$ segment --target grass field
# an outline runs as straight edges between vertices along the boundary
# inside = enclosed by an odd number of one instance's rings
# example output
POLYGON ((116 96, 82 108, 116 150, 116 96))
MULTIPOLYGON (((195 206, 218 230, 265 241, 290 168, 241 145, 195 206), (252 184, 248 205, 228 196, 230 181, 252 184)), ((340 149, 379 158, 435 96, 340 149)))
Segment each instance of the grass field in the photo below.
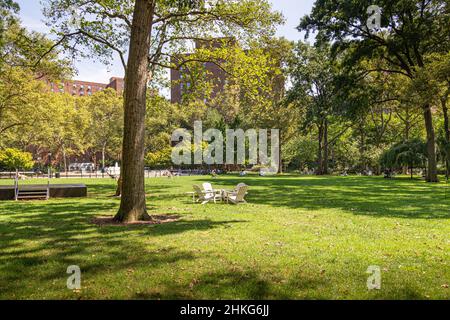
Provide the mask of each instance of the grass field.
MULTIPOLYGON (((184 192, 191 191, 193 185, 212 179, 208 177, 191 177, 150 179, 146 181, 149 210, 153 215, 170 214, 181 216, 179 221, 162 225, 120 226, 99 226, 92 223, 94 217, 115 214, 120 200, 111 197, 115 187, 113 179, 83 180, 89 187, 89 197, 85 199, 54 199, 47 201, 19 202, 0 202, 0 299, 295 299, 450 299, 450 190, 443 183, 432 185, 419 180, 400 178, 390 181, 375 177, 245 177, 228 176, 215 179, 212 184, 218 188, 230 188, 241 181, 250 185, 249 204, 237 206, 222 204, 194 205, 184 192), (66 267, 79 264, 82 274, 82 290, 74 291, 66 289, 66 267), (367 290, 367 270, 373 264, 382 269, 382 286, 380 290, 367 290)), ((61 180, 68 183, 82 182, 78 180, 61 180)), ((13 184, 4 180, 0 184, 13 184)))

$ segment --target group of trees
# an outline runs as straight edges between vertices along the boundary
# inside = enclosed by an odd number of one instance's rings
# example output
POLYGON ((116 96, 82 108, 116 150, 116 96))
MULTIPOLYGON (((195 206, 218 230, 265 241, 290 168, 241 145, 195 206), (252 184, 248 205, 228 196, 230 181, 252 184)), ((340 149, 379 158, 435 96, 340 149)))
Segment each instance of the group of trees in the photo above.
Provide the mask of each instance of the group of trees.
POLYGON ((97 163, 99 167, 105 166, 105 154, 110 160, 120 161, 123 115, 123 99, 115 90, 109 89, 84 97, 75 97, 65 93, 51 93, 43 82, 35 79, 32 74, 20 69, 15 82, 5 81, 5 77, 0 77, 0 98, 9 99, 4 104, 2 109, 0 141, 0 148, 13 147, 33 153, 36 161, 36 166, 53 165, 66 172, 71 161, 78 158, 97 163), (50 163, 48 153, 52 154, 50 163))
MULTIPOLYGON (((46 82, 57 82, 72 75, 72 68, 68 60, 61 59, 54 43, 43 35, 36 32, 31 32, 22 27, 17 15, 18 7, 13 1, 2 0, 0 4, 0 10, 3 17, 0 32, 0 149, 14 148, 34 153, 36 164, 48 164, 47 154, 52 153, 53 166, 57 164, 64 170, 68 168, 68 159, 73 156, 91 154, 93 159, 97 153, 112 155, 115 160, 120 158, 120 141, 122 133, 123 106, 122 97, 110 89, 85 97, 75 97, 68 94, 56 94, 50 92, 46 82)), ((2 166, 10 169, 10 164, 2 166)), ((29 165, 20 167, 28 169, 29 165)))
POLYGON ((316 44, 294 43, 274 37, 275 28, 284 19, 266 0, 181 1, 177 0, 122 0, 116 1, 46 0, 44 12, 57 38, 52 42, 41 35, 25 31, 15 17, 18 7, 11 0, 0 0, 2 15, 0 46, 0 146, 26 149, 32 146, 58 154, 62 162, 70 155, 101 151, 103 164, 106 154, 121 161, 121 205, 115 220, 123 222, 150 219, 146 211, 143 168, 146 164, 153 167, 170 167, 170 134, 177 128, 191 129, 195 120, 203 120, 205 126, 219 129, 280 128, 281 134, 282 166, 293 169, 312 169, 321 174, 352 170, 359 172, 370 169, 380 174, 383 168, 427 166, 427 182, 437 181, 438 163, 449 169, 450 134, 447 103, 449 94, 450 42, 449 3, 444 0, 377 1, 382 10, 381 24, 378 29, 367 27, 371 17, 367 9, 373 2, 364 0, 317 0, 311 13, 300 21, 299 31, 315 32, 316 44), (67 62, 58 58, 59 49, 71 55, 96 58, 106 63, 115 55, 119 57, 125 72, 125 90, 123 98, 108 90, 90 97, 81 98, 47 93, 41 79, 61 79, 70 73, 67 62), (174 105, 156 92, 166 84, 166 69, 185 70, 183 102, 174 105), (227 75, 221 94, 210 96, 218 82, 205 72, 205 63, 213 63, 227 75), (207 43, 219 35, 228 42, 221 46, 204 45, 192 50, 192 42, 207 43))
MULTIPOLYGON (((364 0, 355 1, 345 0, 322 0, 316 2, 311 14, 302 19, 299 29, 307 32, 316 31, 318 46, 332 42, 334 54, 342 60, 342 69, 352 73, 359 67, 363 75, 358 83, 353 81, 352 86, 359 86, 367 80, 371 82, 378 77, 387 83, 397 82, 400 92, 389 92, 391 88, 386 88, 389 96, 380 95, 384 90, 379 91, 377 103, 392 101, 398 101, 403 105, 407 104, 421 111, 426 134, 427 152, 427 181, 432 182, 437 181, 436 135, 434 113, 438 107, 436 102, 442 98, 447 101, 448 81, 438 73, 430 72, 435 64, 439 65, 438 69, 442 71, 449 62, 448 56, 450 44, 449 2, 444 0, 435 0, 425 1, 419 0, 399 1, 381 0, 376 3, 381 9, 382 14, 378 28, 369 27, 372 13, 367 9, 371 3, 364 0)), ((369 98, 366 103, 358 99, 358 107, 366 109, 374 102, 369 98)))
MULTIPOLYGON (((57 37, 56 41, 39 47, 39 54, 26 64, 31 77, 51 77, 27 66, 45 66, 44 61, 57 61, 56 57, 60 48, 73 55, 96 57, 106 63, 114 53, 119 56, 125 70, 124 119, 122 146, 121 187, 121 206, 116 217, 117 221, 130 221, 150 218, 146 211, 143 169, 144 170, 146 119, 148 88, 157 86, 159 77, 165 68, 180 68, 191 62, 209 62, 221 64, 225 57, 240 57, 245 68, 237 68, 239 63, 234 64, 234 71, 239 75, 247 75, 247 87, 249 95, 257 96, 257 85, 265 83, 264 79, 256 79, 264 76, 265 72, 255 73, 247 72, 260 70, 251 66, 259 66, 258 60, 238 52, 232 48, 212 53, 198 52, 198 56, 174 64, 175 58, 189 46, 190 41, 208 40, 219 34, 235 37, 241 44, 252 44, 265 37, 270 37, 274 33, 276 24, 282 21, 281 15, 271 10, 269 3, 265 0, 221 1, 135 0, 108 1, 50 0, 45 2, 45 14, 57 37), (250 74, 256 75, 252 80, 250 74)), ((1 8, 13 16, 19 10, 13 1, 4 0, 1 8)), ((58 140, 61 149, 68 150, 68 145, 63 138, 58 140)), ((16 122, 12 127, 21 127, 23 123, 16 122)), ((5 54, 9 48, 5 46, 5 54)))

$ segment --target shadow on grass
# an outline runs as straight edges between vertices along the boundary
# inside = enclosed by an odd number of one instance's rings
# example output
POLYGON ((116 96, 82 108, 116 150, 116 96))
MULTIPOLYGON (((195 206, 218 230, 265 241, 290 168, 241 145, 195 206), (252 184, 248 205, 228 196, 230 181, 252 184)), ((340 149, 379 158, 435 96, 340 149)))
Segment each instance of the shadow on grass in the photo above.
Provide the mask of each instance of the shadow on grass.
MULTIPOLYGON (((181 262, 198 260, 202 256, 194 250, 171 247, 151 247, 153 238, 221 228, 248 221, 238 219, 214 221, 208 219, 182 220, 168 224, 149 226, 98 226, 91 223, 93 217, 101 215, 112 215, 118 207, 119 199, 109 199, 109 194, 114 192, 114 185, 110 182, 89 184, 94 198, 53 200, 47 202, 0 202, 0 298, 12 297, 16 293, 26 296, 30 292, 36 293, 36 288, 44 288, 57 279, 61 286, 66 278, 65 268, 70 265, 79 265, 88 276, 99 274, 124 273, 130 268, 160 268, 181 262), (140 241, 143 237, 149 241, 140 241)), ((378 178, 347 177, 339 178, 323 178, 282 176, 278 177, 226 177, 211 181, 216 185, 230 189, 238 183, 244 182, 250 185, 249 202, 258 205, 268 205, 275 215, 277 208, 287 208, 312 210, 331 209, 341 209, 356 215, 418 219, 440 219, 449 218, 449 205, 443 185, 430 185, 422 182, 403 179, 389 181, 378 178)), ((258 273, 245 267, 237 269, 214 270, 196 276, 197 281, 190 283, 170 281, 160 283, 158 289, 137 293, 133 298, 140 299, 197 298, 196 289, 204 297, 224 297, 248 299, 292 298, 292 292, 284 292, 282 288, 297 288, 304 298, 322 298, 317 296, 309 297, 307 293, 330 285, 321 277, 297 277, 288 279, 288 283, 280 284, 270 275, 258 273)), ((174 198, 171 188, 181 186, 174 182, 172 186, 159 183, 147 184, 147 192, 159 195, 163 199, 174 198)), ((397 298, 422 299, 415 289, 406 286, 394 294, 397 298)), ((193 183, 211 180, 206 177, 192 179, 193 183)), ((386 293, 380 293, 380 298, 386 297, 386 293)))
MULTIPOLYGON (((157 290, 150 290, 136 294, 133 298, 138 299, 200 299, 206 295, 212 297, 221 297, 224 299, 247 299, 251 300, 280 299, 293 299, 289 292, 283 292, 269 275, 263 275, 253 270, 223 270, 225 271, 208 272, 195 277, 190 283, 180 283, 169 281, 162 283, 157 290), (201 296, 196 295, 197 292, 201 292, 201 296)), ((300 290, 314 290, 321 286, 324 286, 328 283, 322 279, 317 278, 313 279, 305 279, 298 278, 289 280, 289 283, 300 290)))
MULTIPOLYGON (((250 203, 268 205, 274 208, 281 207, 312 210, 331 209, 342 209, 356 215, 367 215, 377 217, 390 217, 416 219, 445 219, 450 218, 450 188, 442 184, 428 184, 420 180, 400 179, 388 180, 378 177, 299 177, 285 175, 273 177, 245 177, 241 178, 235 177, 217 180, 215 184, 231 188, 239 183, 244 182, 250 186, 247 198, 250 203)), ((206 179, 199 179, 200 183, 206 179)))
POLYGON ((207 230, 244 222, 236 220, 226 221, 194 220, 147 226, 98 226, 91 223, 93 217, 103 214, 109 214, 117 208, 117 203, 110 201, 93 201, 88 199, 65 201, 34 202, 2 202, 0 208, 0 215, 7 215, 9 220, 0 220, 0 249, 2 253, 0 259, 0 297, 11 297, 28 286, 35 288, 45 287, 51 280, 60 279, 64 283, 66 267, 70 265, 80 265, 82 272, 91 275, 112 272, 118 272, 140 266, 149 268, 176 263, 181 260, 193 261, 197 258, 193 252, 176 248, 152 249, 140 240, 144 237, 164 236, 199 230, 207 230))

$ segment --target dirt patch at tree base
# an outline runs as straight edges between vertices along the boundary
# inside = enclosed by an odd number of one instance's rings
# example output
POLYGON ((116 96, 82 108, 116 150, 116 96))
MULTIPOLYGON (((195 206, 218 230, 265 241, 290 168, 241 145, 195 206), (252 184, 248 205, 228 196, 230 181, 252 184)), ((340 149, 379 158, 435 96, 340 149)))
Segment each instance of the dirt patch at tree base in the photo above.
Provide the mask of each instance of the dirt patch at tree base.
POLYGON ((94 224, 100 226, 128 226, 151 225, 158 225, 168 223, 176 222, 180 220, 181 216, 177 215, 169 214, 164 215, 151 215, 152 220, 148 221, 140 221, 128 223, 124 223, 115 221, 113 216, 102 216, 94 218, 90 221, 94 224))

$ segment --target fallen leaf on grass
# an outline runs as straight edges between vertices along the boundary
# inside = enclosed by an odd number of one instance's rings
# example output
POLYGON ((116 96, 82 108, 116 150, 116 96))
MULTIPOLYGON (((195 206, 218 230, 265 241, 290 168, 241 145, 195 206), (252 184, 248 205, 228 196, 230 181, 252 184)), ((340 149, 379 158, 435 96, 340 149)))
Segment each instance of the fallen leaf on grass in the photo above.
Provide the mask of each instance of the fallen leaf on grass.
POLYGON ((198 279, 193 279, 189 285, 190 290, 191 289, 200 282, 198 279))

